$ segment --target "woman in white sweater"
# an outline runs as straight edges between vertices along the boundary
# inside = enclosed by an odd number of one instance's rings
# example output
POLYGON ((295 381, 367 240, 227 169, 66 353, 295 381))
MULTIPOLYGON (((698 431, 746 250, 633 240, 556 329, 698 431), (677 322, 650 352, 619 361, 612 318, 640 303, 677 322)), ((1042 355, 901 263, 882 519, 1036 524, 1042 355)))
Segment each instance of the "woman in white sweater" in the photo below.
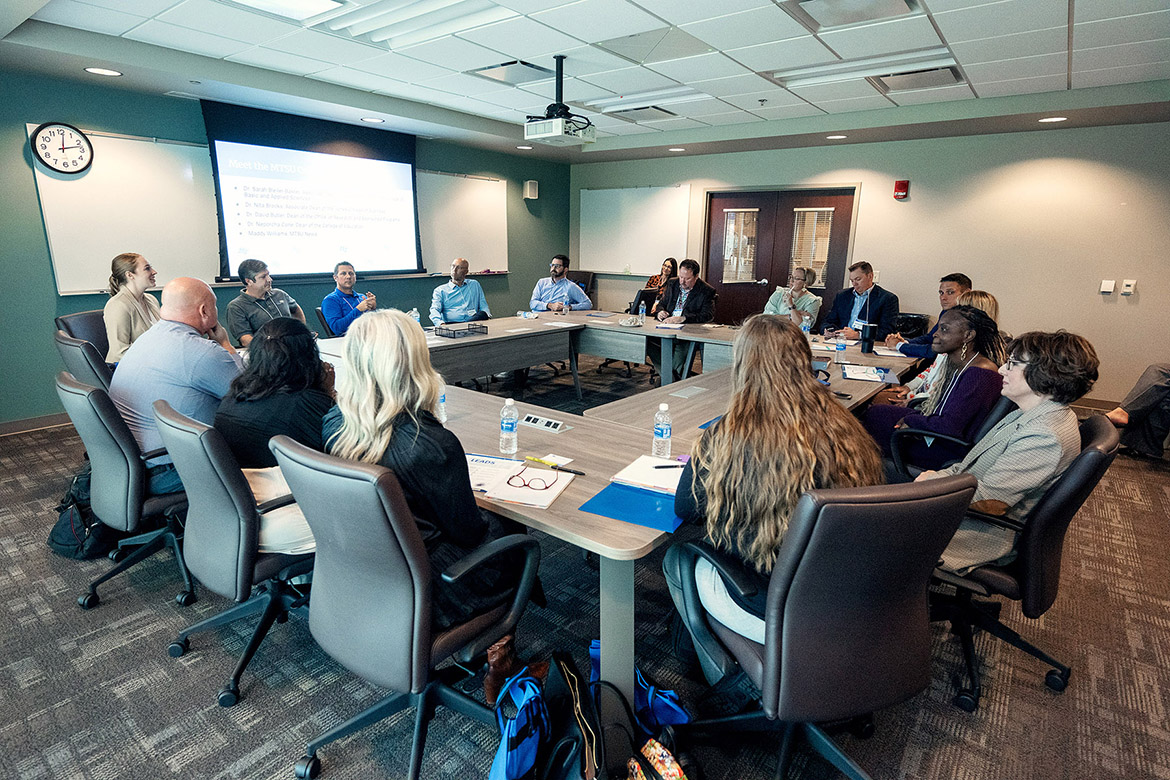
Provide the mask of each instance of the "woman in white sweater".
POLYGON ((111 297, 104 307, 103 313, 109 346, 109 350, 105 358, 107 363, 117 363, 133 341, 161 318, 159 302, 145 291, 155 285, 156 272, 144 257, 136 253, 124 253, 113 258, 111 265, 111 275, 109 280, 111 297))

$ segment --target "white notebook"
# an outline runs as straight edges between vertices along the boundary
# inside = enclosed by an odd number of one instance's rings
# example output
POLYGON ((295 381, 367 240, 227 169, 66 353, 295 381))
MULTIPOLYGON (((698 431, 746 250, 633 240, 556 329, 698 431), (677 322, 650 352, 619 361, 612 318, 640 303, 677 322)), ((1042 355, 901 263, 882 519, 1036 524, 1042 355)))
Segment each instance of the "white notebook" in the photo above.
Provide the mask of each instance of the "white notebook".
POLYGON ((611 478, 611 482, 616 482, 669 495, 674 495, 685 464, 676 460, 643 455, 611 478), (654 468, 657 466, 671 466, 668 468, 654 468))

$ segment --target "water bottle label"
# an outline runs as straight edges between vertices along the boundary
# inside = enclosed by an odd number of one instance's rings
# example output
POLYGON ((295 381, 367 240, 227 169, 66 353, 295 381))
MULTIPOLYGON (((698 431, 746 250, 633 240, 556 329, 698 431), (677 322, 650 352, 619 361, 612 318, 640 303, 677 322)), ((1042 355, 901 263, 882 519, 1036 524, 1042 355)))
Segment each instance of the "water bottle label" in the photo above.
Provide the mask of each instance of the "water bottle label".
POLYGON ((440 394, 439 404, 445 404, 445 391, 440 394))
POLYGON ((515 433, 517 429, 517 420, 501 420, 501 423, 500 427, 501 433, 515 433))
POLYGON ((667 423, 656 423, 654 427, 654 437, 657 439, 671 439, 671 424, 667 423))
POLYGON ((846 346, 844 343, 839 341, 835 347, 837 352, 841 353, 845 352, 846 346))

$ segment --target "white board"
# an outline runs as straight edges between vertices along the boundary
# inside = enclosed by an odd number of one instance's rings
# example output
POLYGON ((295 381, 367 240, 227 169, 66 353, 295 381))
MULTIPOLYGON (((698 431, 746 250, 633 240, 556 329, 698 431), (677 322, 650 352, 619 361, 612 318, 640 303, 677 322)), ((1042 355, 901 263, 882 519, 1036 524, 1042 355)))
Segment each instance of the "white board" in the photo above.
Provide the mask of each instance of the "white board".
POLYGON ((488 270, 505 271, 508 267, 507 226, 507 182, 500 180, 425 171, 417 171, 416 178, 420 223, 419 227, 424 266, 432 273, 446 273, 452 260, 457 257, 467 258, 472 273, 488 270))
POLYGON ((577 265, 581 270, 599 273, 625 273, 627 269, 637 275, 652 275, 659 272, 663 259, 673 257, 681 261, 686 255, 690 192, 690 184, 667 187, 641 187, 618 189, 582 189, 580 195, 580 257, 577 265))
MULTIPOLYGON (((148 139, 125 138, 90 133, 95 152, 91 168, 81 175, 59 175, 34 162, 34 174, 59 295, 89 293, 107 289, 111 258, 123 252, 137 252, 148 258, 158 273, 159 286, 178 276, 192 276, 210 281, 218 273, 219 255, 218 223, 208 147, 148 139)), ((28 124, 29 133, 36 125, 28 124)))

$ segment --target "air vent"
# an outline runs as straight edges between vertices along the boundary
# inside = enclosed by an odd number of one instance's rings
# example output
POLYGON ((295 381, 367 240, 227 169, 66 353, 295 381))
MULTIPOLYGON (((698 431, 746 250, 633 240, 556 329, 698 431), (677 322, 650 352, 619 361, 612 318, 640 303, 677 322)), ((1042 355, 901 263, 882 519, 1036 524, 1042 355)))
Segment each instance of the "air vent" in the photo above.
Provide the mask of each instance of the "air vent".
POLYGON ((555 71, 534 65, 523 61, 514 60, 508 62, 467 71, 466 74, 479 76, 503 83, 515 86, 536 81, 546 80, 555 75, 555 71))
POLYGON ((676 118, 678 115, 657 106, 644 106, 634 108, 605 112, 610 116, 614 116, 636 122, 660 120, 676 118))
POLYGON ((874 78, 882 90, 888 93, 917 90, 955 85, 963 82, 954 67, 945 67, 879 76, 874 78))
POLYGON ((711 52, 716 50, 706 43, 679 29, 671 27, 654 30, 594 43, 595 46, 638 63, 649 63, 667 61, 711 52))

